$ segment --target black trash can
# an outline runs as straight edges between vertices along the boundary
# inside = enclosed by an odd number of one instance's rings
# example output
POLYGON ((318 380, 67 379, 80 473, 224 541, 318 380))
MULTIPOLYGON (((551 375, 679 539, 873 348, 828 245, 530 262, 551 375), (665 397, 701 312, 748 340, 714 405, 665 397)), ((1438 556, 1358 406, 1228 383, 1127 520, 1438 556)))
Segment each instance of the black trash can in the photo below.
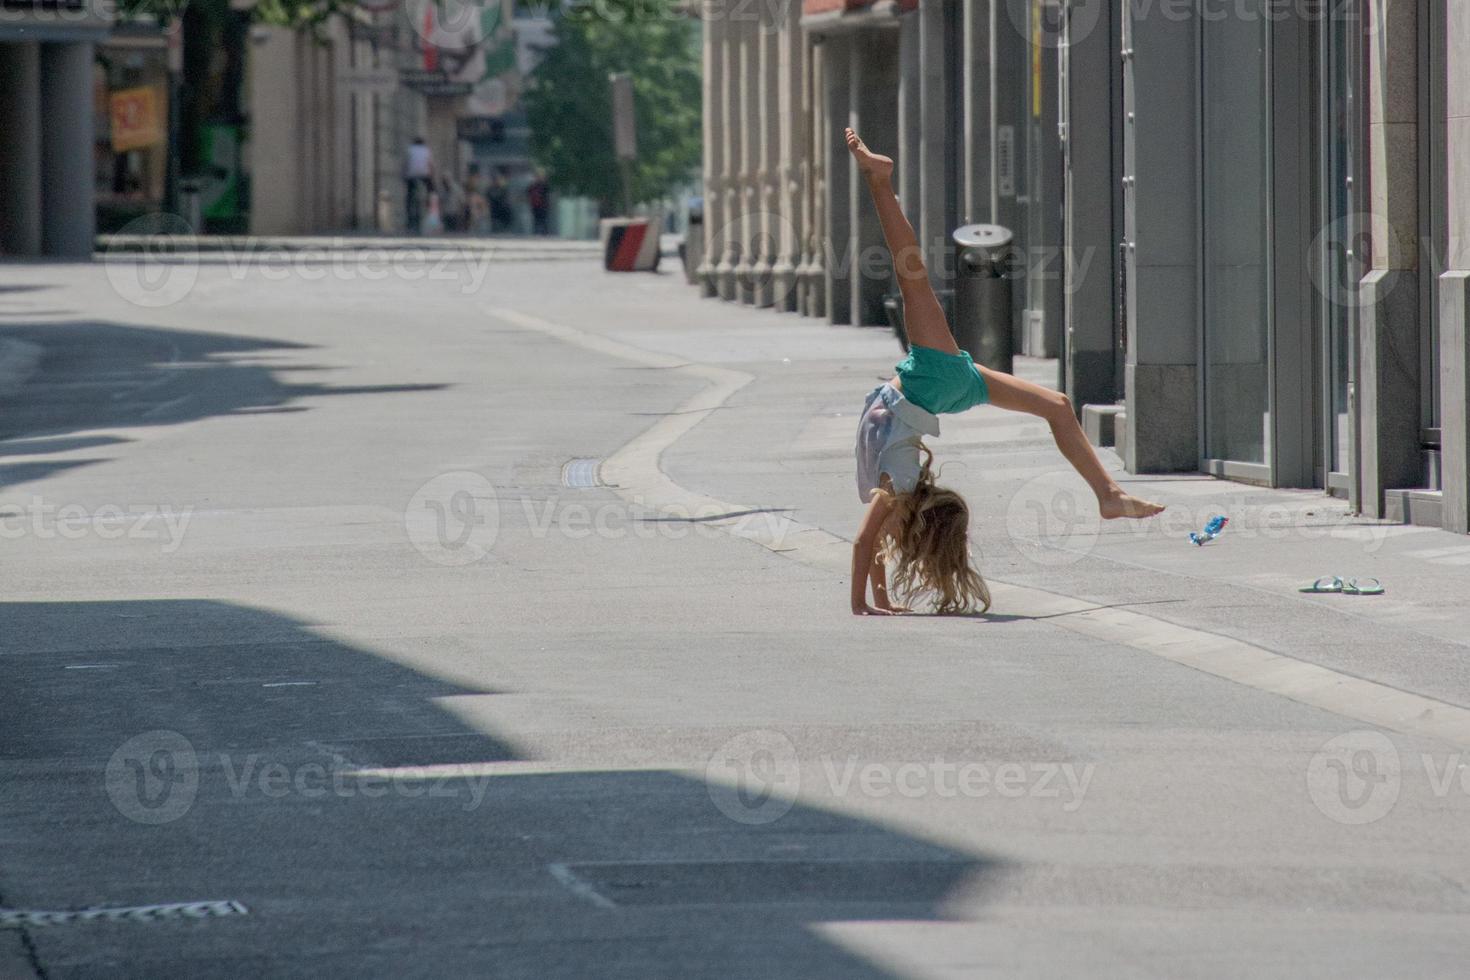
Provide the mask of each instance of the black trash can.
POLYGON ((1013 233, 1008 229, 997 225, 978 224, 960 227, 954 233, 956 279, 955 312, 951 327, 961 348, 969 351, 976 362, 994 370, 1012 374, 1014 356, 1012 302, 1012 280, 1009 274, 1012 252, 1013 233))
POLYGON ((695 285, 698 280, 698 269, 704 260, 705 245, 704 238, 704 206, 702 198, 691 198, 687 203, 688 213, 687 229, 683 242, 678 246, 687 282, 695 285))

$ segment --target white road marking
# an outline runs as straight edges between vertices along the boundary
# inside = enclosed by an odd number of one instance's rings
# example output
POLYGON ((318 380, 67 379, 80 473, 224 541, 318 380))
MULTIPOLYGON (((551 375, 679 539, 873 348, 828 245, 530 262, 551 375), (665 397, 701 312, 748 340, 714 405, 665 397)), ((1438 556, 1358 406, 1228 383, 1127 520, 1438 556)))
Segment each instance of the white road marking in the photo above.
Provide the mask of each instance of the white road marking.
POLYGON ((557 881, 575 895, 601 908, 612 909, 617 907, 615 903, 598 892, 590 884, 570 870, 564 863, 553 863, 547 866, 551 874, 557 881))
MULTIPOLYGON (((1127 647, 1247 686, 1353 719, 1408 734, 1436 738, 1457 746, 1470 747, 1470 709, 1342 673, 1210 632, 1169 623, 1135 611, 1102 607, 1082 600, 990 578, 994 604, 1014 615, 1043 617, 1056 626, 1109 643, 1127 647)), ((656 507, 720 507, 724 513, 749 512, 752 508, 690 493, 671 480, 659 467, 659 456, 753 379, 745 373, 692 363, 511 310, 485 308, 494 317, 587 349, 649 366, 666 368, 711 382, 709 386, 609 457, 603 465, 604 478, 622 497, 656 507)), ((843 576, 850 572, 851 542, 822 529, 785 518, 769 522, 712 522, 733 534, 794 560, 843 576)))

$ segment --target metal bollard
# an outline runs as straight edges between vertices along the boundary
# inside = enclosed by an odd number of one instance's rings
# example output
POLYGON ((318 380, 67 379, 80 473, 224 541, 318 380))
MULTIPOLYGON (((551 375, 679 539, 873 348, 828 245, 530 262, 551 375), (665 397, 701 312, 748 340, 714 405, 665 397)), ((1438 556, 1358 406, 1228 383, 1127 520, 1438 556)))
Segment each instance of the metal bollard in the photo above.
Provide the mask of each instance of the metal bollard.
POLYGON ((959 347, 969 351, 976 362, 998 372, 1013 373, 1012 282, 1006 267, 1011 258, 1012 231, 999 225, 977 224, 960 227, 952 234, 956 250, 956 284, 953 329, 959 347))

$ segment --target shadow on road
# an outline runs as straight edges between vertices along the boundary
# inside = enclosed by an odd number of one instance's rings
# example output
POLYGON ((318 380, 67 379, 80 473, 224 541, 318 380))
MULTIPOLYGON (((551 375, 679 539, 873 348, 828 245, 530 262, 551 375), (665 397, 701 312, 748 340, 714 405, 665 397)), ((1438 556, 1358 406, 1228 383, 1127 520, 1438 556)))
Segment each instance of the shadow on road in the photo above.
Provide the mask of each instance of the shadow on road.
POLYGON ((0 673, 5 679, 0 725, 0 840, 0 900, 12 907, 58 909, 206 900, 239 900, 249 915, 199 921, 93 922, 28 931, 48 977, 376 976, 880 978, 891 974, 831 942, 812 927, 825 922, 945 919, 948 897, 992 864, 861 819, 800 805, 769 823, 749 826, 720 812, 705 782, 673 771, 574 771, 493 766, 518 756, 513 746, 466 724, 437 699, 491 692, 426 675, 379 653, 342 644, 277 613, 205 600, 0 603, 0 673))
MULTIPOLYGON (((272 355, 311 349, 309 345, 226 334, 168 330, 109 322, 76 321, 55 323, 3 324, 0 337, 38 344, 44 351, 39 370, 14 398, 0 400, 0 456, 24 456, 108 445, 106 438, 77 439, 69 446, 60 437, 98 429, 168 425, 220 415, 306 410, 297 400, 323 396, 444 390, 441 384, 340 386, 284 378, 329 369, 321 365, 276 363, 272 355), (49 437, 26 443, 12 442, 22 438, 49 437)), ((36 473, 12 466, 0 468, 0 486, 37 478, 36 473)), ((81 460, 55 466, 77 465, 97 460, 81 460)))

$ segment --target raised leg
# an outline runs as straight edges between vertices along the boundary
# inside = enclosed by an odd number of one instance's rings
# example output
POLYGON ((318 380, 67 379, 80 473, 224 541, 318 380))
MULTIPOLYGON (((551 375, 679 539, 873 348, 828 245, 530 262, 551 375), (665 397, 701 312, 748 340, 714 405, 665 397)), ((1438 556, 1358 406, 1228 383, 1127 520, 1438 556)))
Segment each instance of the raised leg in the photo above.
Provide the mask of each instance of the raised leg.
POLYGON ((1031 414, 1047 421, 1059 449, 1096 494, 1103 519, 1152 517, 1163 511, 1164 506, 1126 494, 1106 471, 1075 416, 1070 403, 1065 395, 1005 373, 977 366, 987 384, 991 404, 1003 409, 1031 414))
POLYGON ((893 161, 890 157, 873 154, 850 127, 846 132, 847 144, 872 195, 892 260, 904 302, 904 326, 911 344, 956 354, 959 350, 930 281, 922 250, 912 226, 903 212, 892 186, 893 161))

